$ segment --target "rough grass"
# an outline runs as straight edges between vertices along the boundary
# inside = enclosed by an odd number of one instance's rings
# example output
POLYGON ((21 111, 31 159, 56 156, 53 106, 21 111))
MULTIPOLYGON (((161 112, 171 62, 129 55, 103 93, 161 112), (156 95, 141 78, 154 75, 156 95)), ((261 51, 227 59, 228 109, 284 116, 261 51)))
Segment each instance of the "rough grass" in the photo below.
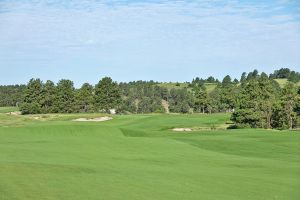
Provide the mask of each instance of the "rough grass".
POLYGON ((5 113, 14 112, 19 110, 18 107, 0 107, 0 113, 5 113))
POLYGON ((189 133, 180 133, 171 131, 171 127, 202 127, 219 126, 226 123, 229 119, 229 115, 224 114, 210 115, 139 115, 117 116, 111 121, 101 122, 74 122, 70 120, 79 117, 95 116, 95 114, 49 115, 40 115, 41 119, 36 120, 33 116, 12 116, 0 114, 0 124, 5 120, 10 121, 9 127, 0 127, 0 200, 38 200, 42 199, 53 200, 111 199, 118 200, 135 199, 140 200, 179 199, 196 200, 200 199, 211 200, 227 199, 232 200, 268 200, 278 199, 295 200, 300 198, 300 131, 275 131, 255 129, 202 131, 189 133))
POLYGON ((279 87, 284 87, 285 85, 288 81, 287 79, 275 79, 275 81, 281 86, 279 87))
MULTIPOLYGON (((176 83, 162 83, 157 85, 160 85, 158 86, 165 87, 170 90, 170 89, 174 88, 177 89, 188 88, 186 89, 191 90, 191 88, 189 88, 187 83, 180 83, 179 87, 178 85, 177 87, 176 83)), ((207 90, 209 93, 213 91, 216 88, 217 84, 213 83, 206 83, 205 85, 207 89, 207 90)), ((281 87, 285 87, 283 86, 289 81, 286 79, 275 79, 279 84, 281 87)), ((298 86, 300 86, 300 82, 299 82, 295 84, 298 86)))
POLYGON ((158 86, 167 88, 169 90, 174 89, 172 88, 178 89, 189 88, 187 83, 179 83, 179 87, 177 84, 178 83, 159 83, 158 86))
MULTIPOLYGON (((285 85, 288 81, 287 79, 275 79, 275 81, 277 81, 279 83, 280 87, 284 87, 285 85)), ((295 84, 298 86, 300 86, 300 82, 299 82, 295 84)))
MULTIPOLYGON (((181 89, 186 88, 189 90, 193 89, 187 86, 189 85, 186 83, 178 83, 181 85, 177 86, 176 83, 161 83, 157 85, 159 85, 159 86, 167 88, 169 90, 173 89, 173 88, 177 89, 181 89)), ((214 90, 217 85, 218 84, 212 83, 205 83, 205 85, 207 89, 208 92, 210 92, 214 90)))

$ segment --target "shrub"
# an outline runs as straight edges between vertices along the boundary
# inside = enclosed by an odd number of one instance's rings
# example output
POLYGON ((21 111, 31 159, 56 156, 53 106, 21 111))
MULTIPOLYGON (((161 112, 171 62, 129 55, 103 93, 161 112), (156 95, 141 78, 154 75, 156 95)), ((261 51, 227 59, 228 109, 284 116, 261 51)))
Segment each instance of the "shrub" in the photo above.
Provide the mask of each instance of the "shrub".
POLYGON ((41 113, 41 109, 38 103, 23 103, 22 105, 21 103, 20 110, 23 115, 30 114, 37 114, 41 113))

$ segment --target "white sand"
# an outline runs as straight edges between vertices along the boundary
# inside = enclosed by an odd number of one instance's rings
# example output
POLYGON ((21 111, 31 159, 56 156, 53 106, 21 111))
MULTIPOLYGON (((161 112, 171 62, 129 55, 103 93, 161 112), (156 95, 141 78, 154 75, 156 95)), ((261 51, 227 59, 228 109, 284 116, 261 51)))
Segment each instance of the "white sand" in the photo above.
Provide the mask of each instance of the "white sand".
POLYGON ((189 132, 193 130, 190 128, 175 128, 171 130, 174 130, 172 131, 183 132, 189 132))
POLYGON ((114 118, 106 116, 105 117, 91 118, 80 118, 72 120, 72 121, 87 122, 98 122, 111 120, 114 118))

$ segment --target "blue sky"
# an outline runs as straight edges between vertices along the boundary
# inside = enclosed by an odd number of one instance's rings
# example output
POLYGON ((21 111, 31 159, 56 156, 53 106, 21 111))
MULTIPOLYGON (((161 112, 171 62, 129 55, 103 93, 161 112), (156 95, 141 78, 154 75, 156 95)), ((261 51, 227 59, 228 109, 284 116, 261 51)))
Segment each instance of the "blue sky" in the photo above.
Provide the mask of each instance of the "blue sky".
POLYGON ((110 76, 117 81, 144 80, 171 81, 188 81, 197 76, 205 78, 210 75, 220 78, 227 74, 238 78, 242 72, 257 69, 268 73, 278 68, 285 67, 300 71, 300 0, 241 1, 235 0, 228 1, 214 0, 192 1, 193 0, 167 1, 149 0, 145 1, 135 0, 110 0, 72 0, 66 1, 60 0, 46 1, 28 0, 0 0, 0 69, 1 73, 0 84, 26 83, 30 78, 35 77, 57 81, 62 78, 74 80, 76 87, 85 82, 95 84, 102 76, 110 76))

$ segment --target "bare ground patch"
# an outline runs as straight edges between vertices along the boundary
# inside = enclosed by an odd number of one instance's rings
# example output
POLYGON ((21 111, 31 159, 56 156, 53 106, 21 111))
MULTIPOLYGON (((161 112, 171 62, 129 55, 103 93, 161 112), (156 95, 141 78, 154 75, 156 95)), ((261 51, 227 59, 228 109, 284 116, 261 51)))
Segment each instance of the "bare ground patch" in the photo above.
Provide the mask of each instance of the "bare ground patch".
POLYGON ((174 130, 172 131, 181 132, 190 132, 194 130, 190 128, 175 128, 171 130, 174 130))
POLYGON ((21 115, 21 112, 19 111, 15 111, 13 112, 9 112, 5 114, 14 115, 21 115))
POLYGON ((179 132, 184 132, 201 131, 206 131, 221 130, 225 130, 231 125, 229 124, 221 124, 219 125, 213 125, 209 127, 194 127, 186 128, 188 127, 184 128, 173 128, 172 131, 179 132))
POLYGON ((105 117, 90 118, 80 118, 72 120, 72 121, 83 122, 98 122, 111 120, 113 119, 112 117, 104 116, 105 117))

